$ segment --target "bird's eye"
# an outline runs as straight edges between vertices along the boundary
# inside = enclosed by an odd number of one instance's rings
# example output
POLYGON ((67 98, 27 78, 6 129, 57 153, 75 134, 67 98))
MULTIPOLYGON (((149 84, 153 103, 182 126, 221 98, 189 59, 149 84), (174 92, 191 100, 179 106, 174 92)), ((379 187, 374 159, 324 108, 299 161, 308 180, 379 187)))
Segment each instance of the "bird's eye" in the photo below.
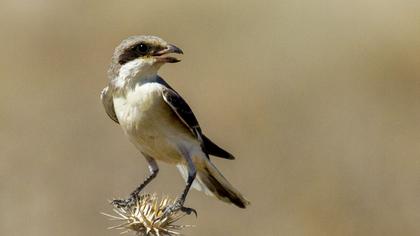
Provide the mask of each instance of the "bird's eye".
POLYGON ((146 44, 142 43, 141 43, 137 45, 136 45, 134 49, 137 53, 142 54, 144 54, 148 52, 149 48, 146 44))

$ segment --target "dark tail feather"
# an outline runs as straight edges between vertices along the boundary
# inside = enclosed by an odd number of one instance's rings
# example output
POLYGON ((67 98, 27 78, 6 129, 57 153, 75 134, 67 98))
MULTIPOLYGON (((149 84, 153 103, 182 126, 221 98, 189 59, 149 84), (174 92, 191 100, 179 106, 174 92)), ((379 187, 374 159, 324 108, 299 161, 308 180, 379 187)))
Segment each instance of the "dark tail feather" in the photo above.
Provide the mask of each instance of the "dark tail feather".
POLYGON ((236 158, 233 155, 226 151, 221 148, 214 143, 208 138, 204 135, 202 135, 203 143, 204 148, 207 153, 207 154, 223 158, 232 160, 236 158))
POLYGON ((208 176, 208 179, 207 177, 208 182, 204 181, 205 182, 207 187, 212 187, 211 191, 220 199, 226 202, 228 202, 227 200, 235 205, 240 208, 246 208, 247 203, 249 202, 245 201, 239 196, 234 192, 230 191, 230 190, 225 188, 221 183, 217 181, 214 176, 208 176))
MULTIPOLYGON (((198 170, 197 175, 191 187, 203 192, 207 195, 216 197, 221 200, 225 202, 231 203, 241 208, 247 208, 245 207, 251 203, 243 197, 241 193, 232 186, 223 176, 211 162, 206 158, 201 159, 204 161, 201 166, 198 170)), ((188 168, 182 164, 178 164, 177 166, 181 174, 186 181, 188 177, 188 168)))
POLYGON ((199 181, 203 183, 208 190, 219 199, 223 201, 232 203, 237 206, 241 208, 247 208, 245 207, 251 203, 243 197, 241 193, 232 186, 223 176, 210 161, 206 161, 206 165, 202 171, 201 169, 198 173, 199 181))

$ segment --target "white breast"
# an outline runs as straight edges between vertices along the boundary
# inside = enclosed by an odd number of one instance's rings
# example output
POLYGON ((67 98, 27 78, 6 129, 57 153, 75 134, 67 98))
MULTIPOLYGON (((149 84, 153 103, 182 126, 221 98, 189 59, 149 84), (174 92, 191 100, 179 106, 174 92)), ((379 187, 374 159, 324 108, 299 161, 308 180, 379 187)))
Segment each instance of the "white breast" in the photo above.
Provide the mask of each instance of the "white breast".
POLYGON ((161 104, 162 97, 161 94, 162 89, 162 85, 155 83, 146 83, 144 84, 137 84, 133 89, 129 89, 124 96, 114 97, 114 108, 119 121, 122 126, 128 126, 132 127, 133 125, 137 126, 142 124, 137 124, 146 118, 154 115, 155 111, 157 105, 161 104))
POLYGON ((168 162, 173 162, 177 163, 183 160, 177 148, 179 142, 185 142, 184 139, 191 139, 188 132, 183 132, 185 129, 180 129, 172 119, 173 114, 170 109, 163 100, 161 92, 163 87, 157 83, 146 83, 142 85, 137 85, 134 89, 127 91, 126 96, 122 96, 114 98, 114 108, 121 127, 132 143, 142 152, 154 157, 156 159, 168 162))

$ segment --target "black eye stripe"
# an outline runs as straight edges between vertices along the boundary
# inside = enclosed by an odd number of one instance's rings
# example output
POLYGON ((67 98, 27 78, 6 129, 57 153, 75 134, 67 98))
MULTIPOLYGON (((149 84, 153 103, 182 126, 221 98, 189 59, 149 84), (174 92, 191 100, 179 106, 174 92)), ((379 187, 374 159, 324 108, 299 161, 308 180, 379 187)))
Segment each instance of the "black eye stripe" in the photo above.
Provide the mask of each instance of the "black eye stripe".
POLYGON ((151 50, 151 48, 148 44, 144 43, 138 43, 127 50, 123 53, 121 55, 119 58, 118 62, 122 65, 139 57, 149 54, 151 50))

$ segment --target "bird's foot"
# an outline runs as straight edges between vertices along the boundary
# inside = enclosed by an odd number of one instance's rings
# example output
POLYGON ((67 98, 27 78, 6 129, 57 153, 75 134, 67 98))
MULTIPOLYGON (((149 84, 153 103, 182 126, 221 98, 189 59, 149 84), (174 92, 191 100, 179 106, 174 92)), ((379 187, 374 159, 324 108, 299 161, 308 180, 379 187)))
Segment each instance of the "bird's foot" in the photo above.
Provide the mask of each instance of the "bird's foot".
POLYGON ((121 208, 126 209, 130 208, 135 205, 138 199, 138 196, 136 195, 132 195, 127 199, 115 199, 111 201, 111 204, 118 208, 121 208))
POLYGON ((188 215, 191 215, 189 214, 194 213, 195 217, 199 216, 198 215, 196 210, 192 208, 182 206, 180 210, 188 215))
POLYGON ((178 211, 184 212, 185 214, 190 215, 192 212, 197 218, 197 212, 195 209, 183 206, 183 201, 181 200, 177 200, 174 204, 167 207, 160 218, 163 218, 169 216, 169 215, 178 211))

